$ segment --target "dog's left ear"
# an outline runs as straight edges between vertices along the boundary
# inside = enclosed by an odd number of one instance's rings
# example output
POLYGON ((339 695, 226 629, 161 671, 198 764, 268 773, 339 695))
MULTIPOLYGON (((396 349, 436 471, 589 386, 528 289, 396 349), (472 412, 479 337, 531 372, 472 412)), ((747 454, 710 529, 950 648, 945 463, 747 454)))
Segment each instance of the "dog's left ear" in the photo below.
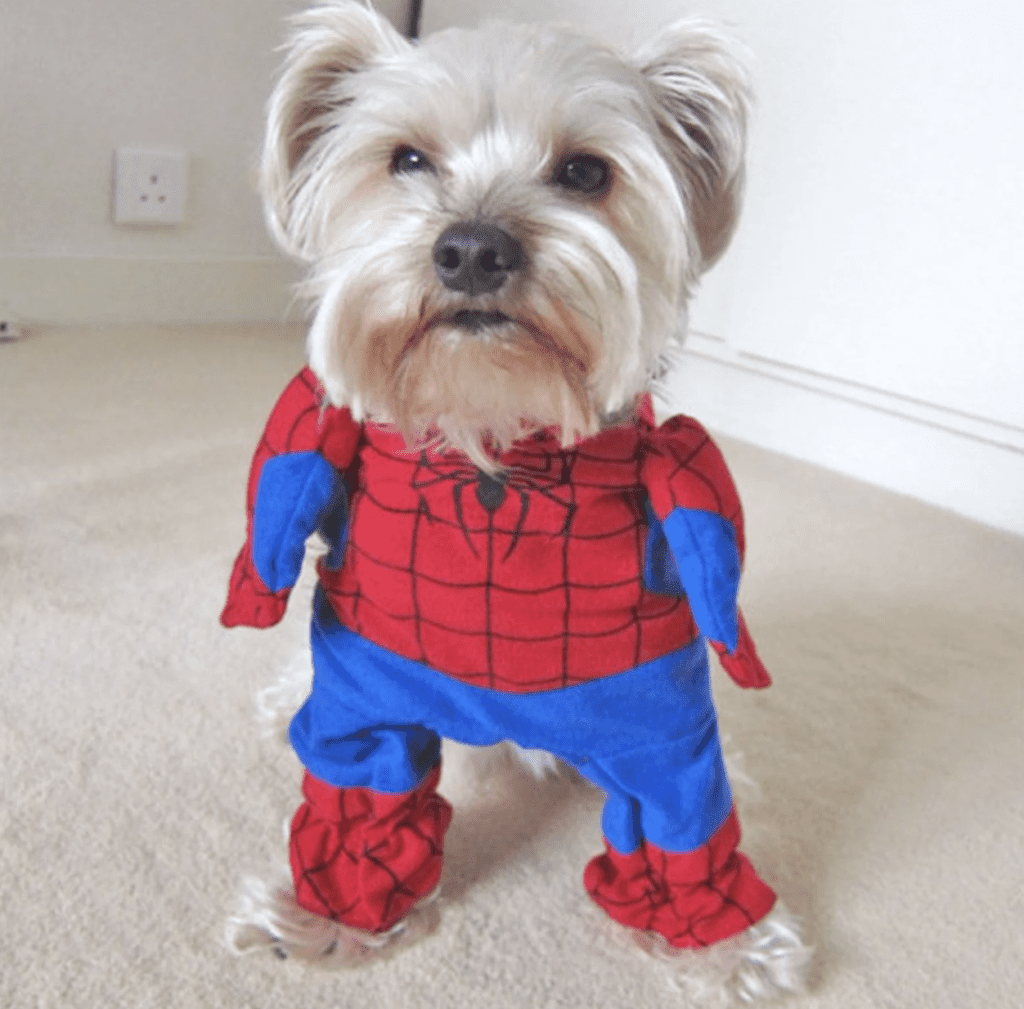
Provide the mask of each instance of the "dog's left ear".
POLYGON ((706 23, 687 20, 668 26, 661 34, 634 54, 633 63, 641 71, 650 88, 657 117, 675 174, 689 196, 704 269, 710 268, 727 247, 737 220, 743 191, 746 132, 750 95, 747 73, 737 51, 738 45, 706 23))

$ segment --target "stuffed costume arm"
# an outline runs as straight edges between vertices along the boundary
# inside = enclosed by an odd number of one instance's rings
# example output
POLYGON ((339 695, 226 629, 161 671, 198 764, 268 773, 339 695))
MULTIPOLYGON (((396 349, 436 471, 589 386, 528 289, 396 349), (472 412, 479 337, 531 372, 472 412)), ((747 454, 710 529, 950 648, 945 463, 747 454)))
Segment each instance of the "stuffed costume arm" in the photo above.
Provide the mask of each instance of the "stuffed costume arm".
POLYGON ((312 372, 306 367, 291 381, 275 405, 253 458, 247 489, 247 539, 236 560, 221 621, 226 626, 268 627, 278 622, 285 612, 288 596, 301 571, 307 537, 320 530, 332 549, 327 564, 341 552, 346 502, 344 474, 353 466, 362 430, 347 411, 324 406, 324 393, 312 372))
POLYGON ((758 656, 736 601, 745 547, 742 509, 737 492, 720 451, 703 428, 691 418, 677 416, 649 432, 641 478, 646 491, 649 526, 644 578, 651 589, 671 594, 685 594, 695 620, 703 635, 710 641, 727 673, 742 687, 767 687, 772 681, 758 656))

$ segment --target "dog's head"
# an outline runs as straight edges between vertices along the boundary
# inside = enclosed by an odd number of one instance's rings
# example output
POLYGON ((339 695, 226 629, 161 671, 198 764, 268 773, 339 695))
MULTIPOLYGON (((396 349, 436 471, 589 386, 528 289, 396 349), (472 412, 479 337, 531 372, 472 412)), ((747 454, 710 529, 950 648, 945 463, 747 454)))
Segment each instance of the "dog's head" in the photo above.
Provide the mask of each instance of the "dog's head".
POLYGON ((484 444, 499 448, 535 428, 557 427, 565 444, 588 435, 630 410, 685 324, 685 307, 697 279, 725 248, 735 223, 742 182, 747 94, 743 72, 726 43, 712 29, 686 22, 673 26, 629 57, 561 28, 496 24, 474 31, 452 29, 411 44, 371 10, 351 0, 334 0, 297 17, 284 70, 271 99, 260 181, 271 227, 283 248, 311 264, 308 292, 316 305, 309 338, 309 360, 335 405, 397 424, 410 442, 431 432, 489 466, 484 444))

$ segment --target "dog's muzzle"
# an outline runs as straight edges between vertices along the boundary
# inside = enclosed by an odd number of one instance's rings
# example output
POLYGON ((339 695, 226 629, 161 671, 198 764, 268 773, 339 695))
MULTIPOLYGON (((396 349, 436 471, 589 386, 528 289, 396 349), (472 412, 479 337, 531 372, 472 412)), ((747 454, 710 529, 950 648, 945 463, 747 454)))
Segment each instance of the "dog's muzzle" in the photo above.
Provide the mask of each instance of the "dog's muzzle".
POLYGON ((485 220, 458 223, 445 230, 438 239, 433 248, 433 260, 436 273, 448 289, 469 295, 489 294, 497 291, 511 275, 525 266, 525 256, 521 244, 504 229, 485 220))

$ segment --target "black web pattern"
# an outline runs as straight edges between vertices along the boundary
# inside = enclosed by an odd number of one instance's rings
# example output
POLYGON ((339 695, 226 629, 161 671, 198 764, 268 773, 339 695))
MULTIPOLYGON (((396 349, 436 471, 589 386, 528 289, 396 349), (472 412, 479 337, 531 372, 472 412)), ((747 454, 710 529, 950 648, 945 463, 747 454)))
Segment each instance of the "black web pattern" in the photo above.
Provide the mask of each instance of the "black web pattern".
POLYGON ((553 689, 620 671, 693 640, 696 631, 683 600, 648 592, 642 580, 647 523, 640 477, 643 445, 637 429, 618 429, 567 451, 543 434, 518 445, 506 459, 508 467, 498 479, 482 474, 461 455, 423 452, 411 457, 395 439, 372 431, 362 454, 361 485, 353 503, 349 554, 337 578, 324 571, 329 594, 344 623, 387 648, 483 687, 524 691, 553 689))

